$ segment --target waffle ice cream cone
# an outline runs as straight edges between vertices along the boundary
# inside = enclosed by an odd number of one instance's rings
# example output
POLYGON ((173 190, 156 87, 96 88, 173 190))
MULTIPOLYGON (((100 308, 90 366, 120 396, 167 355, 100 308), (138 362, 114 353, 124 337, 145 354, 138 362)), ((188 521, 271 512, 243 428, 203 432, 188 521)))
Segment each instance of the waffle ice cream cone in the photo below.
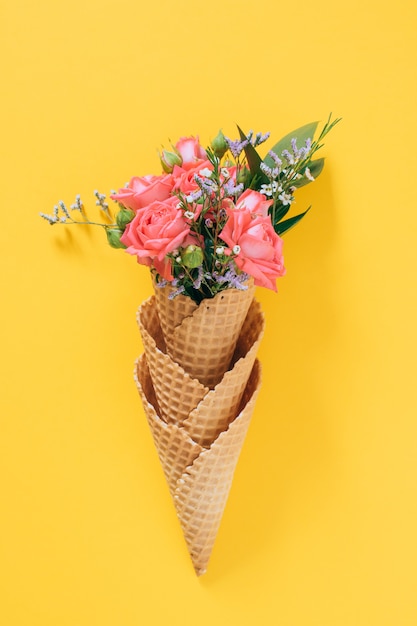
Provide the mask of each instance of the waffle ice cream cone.
POLYGON ((210 446, 217 436, 224 431, 235 417, 253 367, 258 349, 264 330, 264 317, 258 302, 253 301, 246 318, 236 348, 231 367, 223 376, 222 380, 215 387, 207 393, 201 401, 190 413, 188 417, 184 422, 184 426, 192 438, 202 446, 210 446))
POLYGON ((204 385, 213 388, 221 379, 230 364, 242 326, 254 296, 255 288, 252 280, 248 282, 247 290, 228 289, 220 292, 213 298, 205 299, 198 306, 188 297, 181 295, 169 301, 168 297, 170 287, 155 288, 156 304, 168 355, 204 385))
POLYGON ((208 448, 202 448, 190 438, 184 428, 171 424, 166 424, 159 418, 152 383, 146 361, 146 355, 142 355, 137 363, 136 380, 145 411, 159 456, 195 570, 198 576, 205 573, 216 537, 232 482, 235 469, 247 431, 260 385, 260 363, 256 360, 243 397, 241 409, 236 417, 208 448))
POLYGON ((185 313, 169 310, 172 305, 176 309, 178 297, 163 304, 160 295, 153 296, 140 306, 137 318, 145 352, 138 360, 135 372, 135 378, 149 424, 196 572, 199 576, 206 570, 232 481, 234 472, 250 420, 260 384, 260 367, 256 355, 264 329, 264 317, 258 302, 253 300, 253 294, 232 289, 217 294, 223 298, 207 300, 198 306, 187 298, 185 313), (220 328, 238 328, 237 337, 227 338, 229 355, 225 357, 226 350, 220 350, 217 333, 220 328), (188 355, 185 346, 191 346, 194 329, 198 336, 196 343, 203 356, 201 365, 198 352, 194 348, 193 356, 188 355), (213 359, 217 351, 221 352, 221 369, 216 372, 213 359), (173 355, 178 347, 176 340, 182 345, 180 363, 173 355), (209 364, 204 357, 205 353, 210 355, 209 364), (233 309, 236 317, 232 323, 233 309), (172 321, 174 327, 167 330, 172 321))

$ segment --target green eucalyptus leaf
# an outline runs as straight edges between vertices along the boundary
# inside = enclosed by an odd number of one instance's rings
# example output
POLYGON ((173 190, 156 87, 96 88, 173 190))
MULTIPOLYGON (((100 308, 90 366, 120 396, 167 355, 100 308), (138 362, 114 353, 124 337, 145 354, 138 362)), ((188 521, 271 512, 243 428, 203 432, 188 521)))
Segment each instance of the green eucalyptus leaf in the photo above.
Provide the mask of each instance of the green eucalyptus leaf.
MULTIPOLYGON (((274 145, 271 150, 280 157, 284 149, 291 150, 291 140, 295 138, 297 139, 298 148, 302 147, 308 138, 313 139, 316 130, 319 122, 317 121, 305 125, 289 133, 274 145)), ((274 161, 269 155, 263 161, 270 167, 274 167, 274 161)))
POLYGON ((306 214, 310 209, 310 206, 306 211, 293 217, 283 221, 275 225, 275 231, 276 231, 278 235, 281 235, 297 224, 306 214))
MULTIPOLYGON (((318 177, 322 171, 324 167, 324 162, 325 162, 324 158, 320 158, 310 162, 308 166, 310 170, 310 172, 314 179, 318 177)), ((293 186, 299 188, 308 184, 312 181, 305 176, 301 176, 303 177, 293 182, 293 186)))

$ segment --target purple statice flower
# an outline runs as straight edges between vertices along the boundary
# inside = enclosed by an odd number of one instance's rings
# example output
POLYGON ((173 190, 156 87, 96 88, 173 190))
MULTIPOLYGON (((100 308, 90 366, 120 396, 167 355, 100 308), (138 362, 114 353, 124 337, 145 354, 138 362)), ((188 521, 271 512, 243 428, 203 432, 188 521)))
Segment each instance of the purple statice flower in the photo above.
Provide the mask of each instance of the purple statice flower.
POLYGON ((255 138, 251 139, 251 142, 254 147, 256 147, 261 144, 265 142, 269 138, 270 134, 270 132, 265 132, 267 133, 263 134, 259 132, 259 133, 256 134, 255 138))
POLYGON ((229 179, 225 184, 223 188, 226 194, 226 195, 231 196, 235 195, 236 196, 242 192, 244 187, 245 186, 241 183, 235 186, 233 179, 229 179))
POLYGON ((198 269, 198 275, 194 282, 193 281, 193 286, 196 290, 200 289, 202 280, 203 279, 204 271, 201 265, 198 269))
POLYGON ((295 159, 294 155, 290 153, 290 152, 286 149, 282 151, 282 156, 285 158, 289 165, 293 165, 295 163, 295 159))
POLYGON ((297 141, 294 137, 291 141, 291 146, 293 153, 295 161, 296 162, 305 159, 310 151, 311 147, 311 140, 309 137, 305 142, 305 146, 301 147, 302 148, 297 148, 297 141))
POLYGON ((159 288, 163 288, 169 284, 169 283, 166 279, 162 278, 160 278, 160 280, 156 283, 156 287, 159 288))
POLYGON ((202 191, 207 193, 210 194, 214 191, 216 186, 215 183, 208 179, 200 177, 199 175, 195 174, 194 177, 195 182, 196 182, 202 191))
POLYGON ((248 145, 249 141, 246 139, 242 141, 238 140, 234 141, 227 137, 225 137, 226 142, 230 151, 234 157, 234 158, 238 158, 245 147, 248 145))
POLYGON ((172 292, 168 295, 168 299, 171 300, 172 300, 179 295, 185 292, 185 288, 184 286, 180 286, 176 291, 172 292))
POLYGON ((229 263, 227 267, 228 268, 224 275, 220 275, 213 271, 213 276, 216 282, 220 284, 229 283, 231 287, 241 290, 247 290, 248 286, 244 284, 249 278, 249 275, 245 273, 237 274, 235 268, 234 264, 229 263))
POLYGON ((192 192, 186 196, 186 201, 189 203, 193 203, 200 199, 202 195, 202 193, 201 189, 199 189, 197 190, 192 192))
POLYGON ((282 161, 276 153, 272 150, 270 150, 268 154, 272 159, 277 167, 281 167, 282 165, 282 161))
POLYGON ((268 167, 263 161, 260 165, 260 168, 270 180, 272 180, 276 179, 279 175, 280 171, 278 167, 272 168, 268 167))

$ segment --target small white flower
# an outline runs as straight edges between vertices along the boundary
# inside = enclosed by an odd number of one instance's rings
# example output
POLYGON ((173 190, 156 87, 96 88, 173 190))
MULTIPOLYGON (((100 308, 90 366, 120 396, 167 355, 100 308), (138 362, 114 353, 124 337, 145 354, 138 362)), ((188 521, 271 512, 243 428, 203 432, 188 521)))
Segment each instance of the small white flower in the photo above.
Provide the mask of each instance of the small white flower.
POLYGON ((271 184, 263 184, 261 187, 260 192, 265 195, 268 196, 272 196, 273 193, 271 184))
POLYGON ((181 256, 177 256, 179 257, 176 257, 175 261, 178 263, 182 263, 180 262, 182 261, 181 256))
POLYGON ((305 175, 308 180, 313 181, 315 180, 311 173, 309 168, 307 166, 305 170, 305 175))
POLYGON ((273 181, 269 184, 263 184, 261 187, 260 192, 267 196, 272 196, 277 190, 282 191, 282 190, 283 189, 278 187, 278 183, 275 181, 273 181))
POLYGON ((216 254, 219 255, 223 255, 224 253, 224 247, 222 246, 216 248, 216 254))
POLYGON ((188 219, 193 219, 195 214, 191 211, 188 210, 184 212, 184 216, 188 219))
POLYGON ((232 250, 234 254, 238 255, 240 252, 241 251, 241 247, 240 246, 236 244, 233 248, 232 250))
POLYGON ((191 195, 186 196, 186 201, 189 203, 193 203, 195 199, 193 194, 189 194, 191 195))
POLYGON ((292 198, 292 197, 290 194, 282 193, 278 196, 280 201, 281 201, 284 206, 291 204, 292 198))
POLYGON ((213 172, 208 168, 203 168, 203 169, 199 171, 199 175, 205 177, 210 178, 213 172))
POLYGON ((221 167, 221 172, 222 176, 226 179, 228 179, 230 176, 229 172, 227 168, 223 167, 222 169, 221 167))

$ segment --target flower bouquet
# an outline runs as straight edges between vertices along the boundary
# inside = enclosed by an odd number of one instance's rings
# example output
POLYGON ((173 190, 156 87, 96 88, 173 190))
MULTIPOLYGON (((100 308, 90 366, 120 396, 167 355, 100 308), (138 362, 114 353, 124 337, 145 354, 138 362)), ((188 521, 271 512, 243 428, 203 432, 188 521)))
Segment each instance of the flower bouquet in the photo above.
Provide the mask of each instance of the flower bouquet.
POLYGON ((91 222, 78 195, 70 209, 61 201, 50 215, 40 213, 50 223, 97 225, 103 228, 112 247, 124 249, 152 272, 154 294, 139 307, 137 318, 145 352, 135 364, 135 380, 197 575, 206 570, 260 386, 261 368, 256 356, 264 329, 264 315, 254 295, 256 285, 276 291, 276 280, 285 274, 282 235, 297 223, 308 210, 288 218, 296 189, 315 180, 323 169, 324 159, 314 157, 324 138, 339 120, 330 117, 315 140, 318 123, 308 124, 284 137, 262 158, 257 150, 270 136, 239 131, 239 138, 233 141, 220 131, 208 148, 203 148, 197 137, 185 137, 160 154, 163 174, 131 178, 130 182, 109 197, 118 205, 114 216, 103 194, 94 192, 103 217, 101 222, 91 222))

